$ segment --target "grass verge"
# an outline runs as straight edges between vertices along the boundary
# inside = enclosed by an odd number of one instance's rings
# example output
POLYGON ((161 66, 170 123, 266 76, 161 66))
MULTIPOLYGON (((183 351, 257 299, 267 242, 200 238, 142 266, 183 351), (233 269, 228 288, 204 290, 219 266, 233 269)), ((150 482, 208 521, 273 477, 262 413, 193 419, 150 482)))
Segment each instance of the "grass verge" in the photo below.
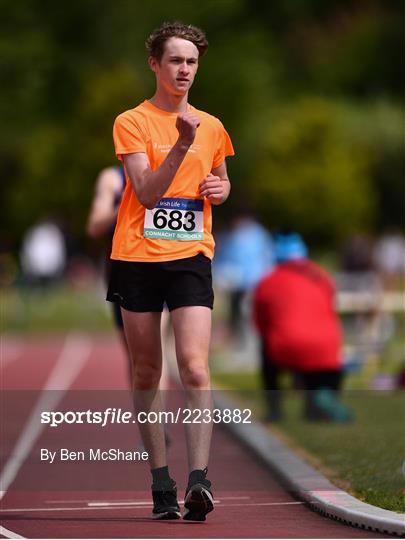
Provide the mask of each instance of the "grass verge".
MULTIPOLYGON (((334 483, 363 501, 379 507, 398 512, 405 512, 405 495, 404 428, 405 393, 400 391, 391 392, 361 390, 344 392, 342 401, 354 411, 355 421, 347 425, 309 422, 302 418, 303 398, 301 391, 286 391, 283 400, 283 419, 275 425, 268 425, 268 429, 280 437, 334 483)), ((227 373, 214 373, 214 381, 222 387, 230 390, 253 409, 256 417, 263 418, 264 404, 260 389, 260 380, 258 375, 254 373, 233 374, 227 373)))
POLYGON ((1 331, 8 333, 65 333, 69 331, 98 332, 112 331, 113 327, 109 307, 105 301, 102 292, 96 288, 88 287, 79 289, 65 284, 42 290, 16 287, 1 290, 1 331))

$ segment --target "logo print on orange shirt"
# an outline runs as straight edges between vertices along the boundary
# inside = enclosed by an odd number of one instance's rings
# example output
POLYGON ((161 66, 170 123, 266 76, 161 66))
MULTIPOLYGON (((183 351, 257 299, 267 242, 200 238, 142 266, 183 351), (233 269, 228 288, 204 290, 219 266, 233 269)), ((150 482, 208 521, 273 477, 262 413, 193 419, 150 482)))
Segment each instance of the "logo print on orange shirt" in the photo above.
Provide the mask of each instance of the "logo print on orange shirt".
MULTIPOLYGON (((167 154, 171 150, 172 146, 171 144, 162 144, 155 142, 153 144, 153 148, 158 151, 162 153, 167 154)), ((193 143, 189 148, 187 152, 196 153, 202 148, 202 145, 193 143)))

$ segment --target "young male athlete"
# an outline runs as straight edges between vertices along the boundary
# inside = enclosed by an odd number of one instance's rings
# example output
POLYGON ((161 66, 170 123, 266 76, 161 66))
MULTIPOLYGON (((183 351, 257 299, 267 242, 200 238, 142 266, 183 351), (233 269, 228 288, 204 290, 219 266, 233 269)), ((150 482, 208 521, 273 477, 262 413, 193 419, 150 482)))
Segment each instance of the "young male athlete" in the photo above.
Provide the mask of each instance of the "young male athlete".
MULTIPOLYGON (((208 43, 203 32, 195 27, 176 22, 164 24, 152 33, 146 44, 150 54, 149 65, 156 77, 156 91, 152 98, 118 116, 113 131, 116 154, 124 163, 127 183, 120 209, 112 249, 112 270, 107 300, 119 302, 122 309, 125 333, 133 362, 133 381, 135 406, 137 410, 158 411, 163 407, 158 390, 162 367, 160 320, 164 302, 170 310, 175 337, 177 361, 188 408, 203 410, 208 421, 211 404, 208 358, 213 301, 211 262, 214 253, 211 206, 223 203, 231 190, 224 158, 234 154, 229 136, 218 119, 188 104, 188 95, 198 68, 199 58, 207 51, 208 43)), ((210 481, 206 478, 212 423, 208 422, 185 424, 189 471, 189 478, 186 490, 183 519, 202 521, 214 507, 210 481)), ((175 482, 170 478, 167 465, 163 426, 159 423, 139 425, 145 447, 148 452, 152 475, 153 517, 157 519, 177 519, 181 517, 175 482)))
MULTIPOLYGON (((107 243, 104 273, 107 284, 110 279, 111 267, 112 261, 110 257, 113 236, 117 220, 118 210, 124 191, 126 183, 124 166, 111 166, 103 169, 99 174, 96 180, 95 189, 87 222, 86 231, 90 238, 97 239, 103 237, 107 237, 107 243)), ((128 378, 132 386, 132 360, 130 356, 124 332, 124 328, 120 304, 114 301, 111 305, 115 325, 119 333, 122 345, 127 358, 128 378)), ((167 371, 163 370, 159 387, 167 389, 169 383, 167 371)), ((164 317, 162 321, 162 332, 166 332, 168 324, 168 317, 164 317)), ((170 438, 168 433, 167 426, 165 426, 165 437, 166 445, 170 444, 170 438)))

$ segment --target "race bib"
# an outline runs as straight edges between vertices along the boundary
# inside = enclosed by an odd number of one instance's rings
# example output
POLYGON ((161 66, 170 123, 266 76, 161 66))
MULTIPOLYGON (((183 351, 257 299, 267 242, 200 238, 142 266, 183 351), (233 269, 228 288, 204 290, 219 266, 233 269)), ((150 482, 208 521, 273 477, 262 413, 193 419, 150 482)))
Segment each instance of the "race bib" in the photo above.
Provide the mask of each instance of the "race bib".
POLYGON ((155 208, 146 210, 144 224, 144 237, 165 240, 179 240, 183 241, 202 240, 204 237, 204 232, 203 209, 204 201, 199 199, 167 198, 162 198, 158 203, 155 208))

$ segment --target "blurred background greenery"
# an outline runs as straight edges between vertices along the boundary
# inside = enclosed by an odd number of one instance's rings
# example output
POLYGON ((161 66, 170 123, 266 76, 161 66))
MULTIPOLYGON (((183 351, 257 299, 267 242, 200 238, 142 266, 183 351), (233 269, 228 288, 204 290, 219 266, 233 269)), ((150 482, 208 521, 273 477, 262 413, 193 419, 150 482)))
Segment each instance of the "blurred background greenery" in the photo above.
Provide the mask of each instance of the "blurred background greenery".
POLYGON ((114 116, 153 94, 154 78, 147 65, 144 42, 151 30, 165 20, 180 20, 204 27, 211 45, 191 93, 192 104, 221 118, 231 135, 238 155, 229 164, 234 192, 229 204, 218 212, 217 223, 224 222, 240 200, 250 200, 263 223, 272 229, 286 224, 302 232, 311 244, 332 250, 352 232, 377 233, 387 226, 405 227, 403 171, 405 167, 404 126, 405 71, 401 67, 405 41, 404 27, 405 17, 404 2, 333 0, 208 0, 204 2, 174 0, 170 2, 121 0, 110 2, 75 0, 65 3, 2 0, 0 50, 2 83, 0 164, 2 181, 1 231, 3 248, 17 250, 24 230, 38 219, 55 214, 63 219, 65 228, 85 251, 89 247, 83 229, 97 172, 115 161, 111 133, 114 116))
MULTIPOLYGON (((405 112, 405 71, 402 64, 405 47, 405 2, 377 0, 170 0, 117 0, 113 1, 73 0, 65 3, 0 0, 2 19, 0 25, 1 126, 0 163, 1 178, 0 251, 2 285, 18 285, 2 290, 1 325, 8 335, 64 333, 74 330, 112 332, 113 327, 98 276, 85 256, 99 257, 101 246, 86 237, 85 226, 96 177, 102 168, 117 163, 112 144, 112 126, 115 116, 153 94, 154 78, 148 67, 144 43, 151 30, 165 21, 181 20, 204 28, 211 46, 203 60, 189 99, 193 105, 220 117, 232 137, 237 156, 228 162, 233 191, 228 203, 215 211, 215 224, 222 229, 243 203, 252 206, 261 222, 271 230, 287 226, 302 233, 319 261, 336 271, 339 251, 349 237, 357 233, 377 238, 389 229, 405 230, 405 112), (77 261, 66 271, 67 280, 47 292, 20 286, 18 255, 24 234, 35 222, 52 217, 58 218, 77 261)), ((384 392, 384 402, 359 394, 346 394, 360 421, 347 426, 311 426, 302 422, 294 393, 286 399, 287 414, 281 425, 282 432, 333 471, 332 479, 349 484, 355 494, 367 501, 394 510, 403 510, 403 448, 399 434, 403 392, 384 392), (340 441, 354 441, 343 449, 340 441)), ((229 388, 250 391, 256 396, 250 403, 261 415, 256 350, 233 351, 224 337, 225 299, 217 294, 212 356, 215 382, 229 388)), ((399 296, 388 330, 381 331, 383 344, 348 379, 347 388, 376 388, 380 374, 396 375, 404 366, 405 305, 403 276, 395 288, 399 296)), ((346 332, 346 346, 350 347, 350 332, 346 332)))

